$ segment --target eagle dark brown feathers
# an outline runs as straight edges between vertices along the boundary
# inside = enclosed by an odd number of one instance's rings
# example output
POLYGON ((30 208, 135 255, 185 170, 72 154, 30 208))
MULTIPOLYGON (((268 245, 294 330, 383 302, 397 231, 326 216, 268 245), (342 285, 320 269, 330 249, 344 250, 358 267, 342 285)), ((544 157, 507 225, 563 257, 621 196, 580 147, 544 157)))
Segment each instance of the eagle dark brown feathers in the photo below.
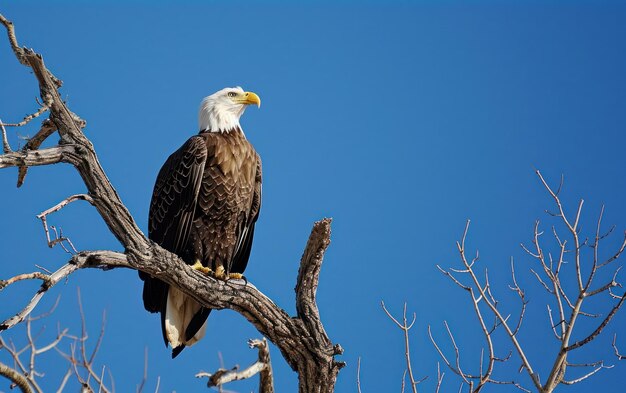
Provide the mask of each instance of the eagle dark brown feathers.
MULTIPOLYGON (((221 265, 226 273, 244 273, 250 253, 255 223, 258 217, 261 203, 261 161, 251 144, 246 139, 239 127, 227 132, 202 132, 188 140, 168 158, 158 174, 151 201, 149 215, 149 238, 168 250, 178 255, 188 264, 193 264, 197 261, 214 271, 221 265)), ((146 310, 152 312, 161 312, 163 327, 169 287, 162 281, 140 272, 140 276, 144 282, 143 299, 146 310)), ((186 339, 190 340, 203 325, 210 311, 204 308, 197 312, 185 330, 186 339)), ((164 326, 163 333, 167 344, 167 339, 164 326)))

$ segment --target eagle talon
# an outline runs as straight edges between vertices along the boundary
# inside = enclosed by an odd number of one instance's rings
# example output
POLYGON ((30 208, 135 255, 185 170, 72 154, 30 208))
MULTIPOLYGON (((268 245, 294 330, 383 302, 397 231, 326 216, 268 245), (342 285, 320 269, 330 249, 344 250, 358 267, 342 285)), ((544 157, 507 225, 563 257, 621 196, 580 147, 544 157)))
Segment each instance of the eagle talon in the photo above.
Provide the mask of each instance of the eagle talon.
POLYGON ((225 281, 227 277, 227 275, 223 266, 219 265, 218 265, 214 273, 214 277, 219 280, 225 281))
POLYGON ((192 267, 192 269, 196 270, 209 276, 213 276, 213 272, 209 267, 203 266, 199 260, 197 260, 192 267))
POLYGON ((230 280, 230 279, 243 280, 247 283, 247 278, 241 273, 229 273, 227 279, 230 280))

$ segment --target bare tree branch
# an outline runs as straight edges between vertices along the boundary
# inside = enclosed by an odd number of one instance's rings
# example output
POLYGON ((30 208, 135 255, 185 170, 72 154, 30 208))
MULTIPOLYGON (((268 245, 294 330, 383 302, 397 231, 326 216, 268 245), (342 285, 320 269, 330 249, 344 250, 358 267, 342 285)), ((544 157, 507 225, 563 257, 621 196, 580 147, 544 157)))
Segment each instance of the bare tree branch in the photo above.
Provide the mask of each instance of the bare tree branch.
MULTIPOLYGON (((42 122, 41 128, 34 137, 30 138, 22 149, 23 152, 38 150, 42 143, 51 135, 57 130, 56 125, 49 119, 47 119, 42 122)), ((17 187, 19 188, 23 183, 27 174, 28 166, 19 166, 18 170, 18 174, 17 187)))
MULTIPOLYGON (((612 366, 604 366, 601 361, 599 365, 600 366, 598 366, 594 368, 588 373, 580 377, 573 380, 563 380, 559 383, 566 385, 573 385, 577 383, 581 382, 587 379, 602 369, 608 369, 614 367, 612 366)), ((589 367, 589 365, 584 365, 585 367, 589 367)), ((573 366, 570 363, 569 366, 573 366)))
POLYGON ((64 265, 55 272, 49 275, 39 272, 35 272, 27 274, 22 274, 8 279, 0 281, 0 291, 9 285, 24 279, 38 279, 43 281, 41 286, 27 305, 13 317, 7 319, 0 324, 0 331, 6 330, 23 321, 33 310, 47 291, 52 287, 78 269, 79 267, 74 264, 69 263, 64 265))
POLYGON ((25 116, 23 120, 17 123, 4 123, 0 122, 0 125, 6 127, 22 127, 35 118, 39 117, 42 114, 47 111, 49 107, 49 103, 44 103, 36 112, 25 116))
POLYGON ((39 166, 55 164, 63 162, 69 162, 76 159, 76 153, 75 146, 69 145, 65 146, 59 146, 33 151, 23 151, 4 154, 0 156, 0 169, 11 167, 22 167, 39 166))
POLYGON ((620 309, 623 304, 624 300, 626 300, 626 296, 622 296, 617 304, 615 304, 608 314, 603 320, 599 326, 589 335, 582 340, 577 341, 573 344, 563 349, 566 351, 570 351, 578 348, 588 343, 597 337, 603 330, 608 324, 615 315, 618 310, 620 309))
POLYGON ((257 348, 259 352, 257 361, 247 368, 239 372, 238 367, 228 370, 220 369, 214 373, 201 372, 195 375, 198 378, 208 377, 207 387, 220 387, 225 384, 234 381, 248 379, 258 374, 260 375, 259 388, 259 393, 273 393, 274 391, 271 362, 267 340, 250 339, 248 342, 250 348, 257 348))
POLYGON ((57 232, 55 227, 51 226, 51 227, 55 233, 55 239, 51 240, 49 229, 47 222, 47 216, 52 213, 60 210, 67 205, 76 200, 84 200, 93 205, 94 203, 93 198, 86 194, 77 194, 69 197, 52 207, 37 215, 37 216, 42 222, 47 241, 48 247, 52 248, 59 243, 67 253, 72 253, 62 244, 66 241, 74 253, 78 252, 69 238, 63 236, 61 232, 57 232))

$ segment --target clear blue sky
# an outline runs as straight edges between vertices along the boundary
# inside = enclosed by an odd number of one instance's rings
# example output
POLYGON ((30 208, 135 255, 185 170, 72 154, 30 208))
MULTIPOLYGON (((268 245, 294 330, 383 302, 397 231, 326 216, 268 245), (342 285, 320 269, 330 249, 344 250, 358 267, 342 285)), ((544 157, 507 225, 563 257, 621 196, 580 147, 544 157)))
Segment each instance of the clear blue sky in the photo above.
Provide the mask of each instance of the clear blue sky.
MULTIPOLYGON (((332 340, 344 346, 347 365, 338 378, 337 392, 356 391, 356 360, 362 356, 361 384, 364 392, 399 391, 404 366, 402 336, 379 308, 381 299, 398 315, 405 300, 418 315, 411 342, 416 375, 430 375, 423 391, 432 391, 438 358, 425 333, 429 323, 444 344, 443 320, 448 320, 462 349, 465 369, 477 372, 482 338, 466 295, 438 272, 435 265, 458 266, 455 245, 468 218, 473 220, 467 247, 481 249, 481 264, 489 267, 494 290, 506 311, 519 308, 509 290, 509 257, 515 257, 520 283, 527 291, 530 310, 520 339, 542 377, 558 348, 548 327, 544 293, 528 271, 536 265, 518 246, 530 242, 534 220, 539 219, 546 230, 555 222, 543 212, 553 205, 532 171, 538 167, 553 185, 565 174, 564 199, 571 211, 579 198, 585 198, 584 232, 590 234, 601 205, 606 203, 605 224, 617 224, 614 246, 626 226, 625 126, 626 122, 626 4, 617 2, 531 3, 474 2, 470 5, 451 2, 306 4, 299 5, 202 2, 117 5, 99 3, 3 4, 0 11, 15 23, 19 42, 42 53, 48 66, 65 83, 61 91, 71 109, 89 122, 86 130, 110 179, 142 229, 146 230, 148 206, 155 175, 166 157, 197 130, 197 109, 201 98, 223 87, 240 85, 261 95, 263 107, 249 109, 241 120, 247 135, 264 159, 264 200, 247 275, 250 281, 289 312, 294 313, 294 286, 300 257, 313 221, 333 216, 333 240, 324 263, 318 295, 321 317, 332 340)), ((80 286, 93 343, 103 310, 107 310, 106 337, 98 361, 111 369, 118 392, 132 391, 142 378, 144 348, 149 350, 149 392, 160 375, 162 392, 202 391, 205 383, 192 377, 199 370, 216 370, 220 351, 227 367, 252 363, 257 354, 246 347, 246 339, 260 336, 244 319, 230 311, 212 313, 206 338, 173 361, 162 343, 158 317, 143 311, 140 281, 134 271, 81 271, 53 290, 39 310, 43 311, 61 294, 61 306, 45 324, 51 337, 58 321, 79 333, 75 288, 80 286)), ((0 171, 2 228, 0 278, 35 269, 35 263, 54 270, 68 258, 60 249, 47 250, 37 214, 84 187, 74 170, 66 166, 31 169, 22 189, 15 189, 15 169, 0 171)), ((3 37, 0 42, 0 119, 15 122, 35 108, 36 79, 17 63, 3 37)), ((51 218, 80 249, 121 249, 92 208, 77 203, 51 218)), ((572 360, 617 363, 609 343, 614 331, 624 330, 626 311, 622 313, 590 350, 572 360)), ((624 363, 568 391, 622 392, 624 363)), ((2 319, 18 309, 36 287, 26 285, 0 293, 2 319)), ((298 380, 273 347, 273 357, 278 391, 295 391, 298 380)), ((47 391, 56 387, 65 369, 54 352, 42 360, 47 391)), ((494 376, 507 379, 515 376, 519 362, 515 357, 494 376)), ((257 380, 233 384, 228 389, 244 392, 256 389, 257 380)), ((457 391, 459 380, 447 371, 444 391, 457 391)), ((38 121, 16 133, 34 135, 38 121)), ((582 323, 577 339, 589 333, 592 326, 582 323)), ((505 356, 510 347, 499 340, 498 355, 505 356)), ((14 129, 9 132, 14 146, 19 142, 14 129)), ((618 336, 626 353, 626 336, 618 336)), ((2 336, 19 337, 18 329, 2 336)), ((507 387, 487 391, 510 391, 507 387)))

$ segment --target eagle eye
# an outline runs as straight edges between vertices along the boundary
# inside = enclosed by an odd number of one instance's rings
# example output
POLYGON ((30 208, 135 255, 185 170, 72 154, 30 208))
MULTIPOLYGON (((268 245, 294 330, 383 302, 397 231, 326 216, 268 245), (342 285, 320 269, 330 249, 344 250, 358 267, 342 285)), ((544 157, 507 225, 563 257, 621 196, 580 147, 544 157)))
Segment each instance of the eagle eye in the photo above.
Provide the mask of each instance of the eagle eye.
POLYGON ((236 93, 234 92, 228 92, 228 97, 235 97, 236 95, 236 93))

